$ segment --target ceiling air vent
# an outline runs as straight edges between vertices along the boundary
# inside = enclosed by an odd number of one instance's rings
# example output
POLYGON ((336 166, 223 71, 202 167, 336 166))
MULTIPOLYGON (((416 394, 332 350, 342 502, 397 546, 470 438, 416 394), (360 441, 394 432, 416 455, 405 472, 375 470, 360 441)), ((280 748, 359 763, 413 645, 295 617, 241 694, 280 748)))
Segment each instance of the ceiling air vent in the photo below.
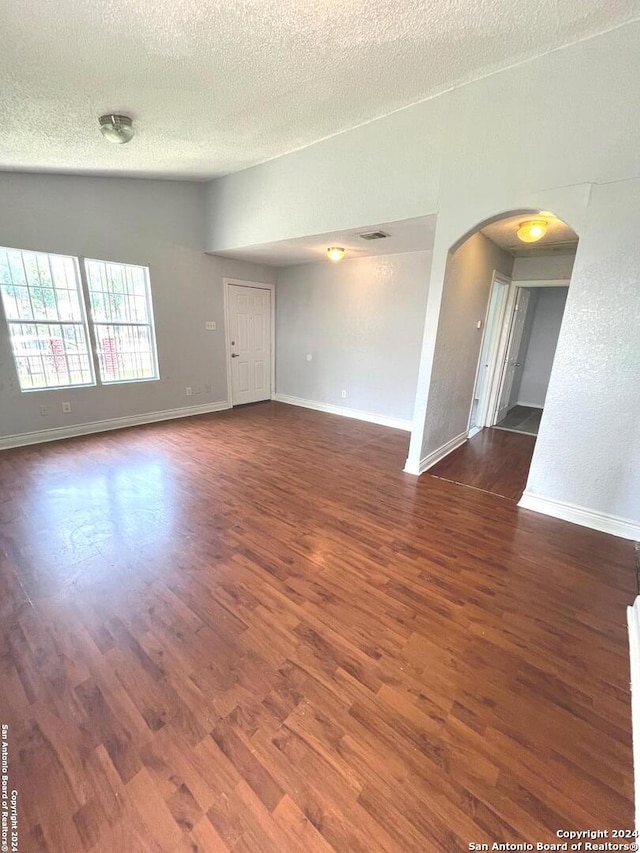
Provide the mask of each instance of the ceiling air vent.
POLYGON ((373 231, 358 235, 361 239, 366 240, 374 240, 383 239, 389 237, 390 235, 382 231, 373 231))

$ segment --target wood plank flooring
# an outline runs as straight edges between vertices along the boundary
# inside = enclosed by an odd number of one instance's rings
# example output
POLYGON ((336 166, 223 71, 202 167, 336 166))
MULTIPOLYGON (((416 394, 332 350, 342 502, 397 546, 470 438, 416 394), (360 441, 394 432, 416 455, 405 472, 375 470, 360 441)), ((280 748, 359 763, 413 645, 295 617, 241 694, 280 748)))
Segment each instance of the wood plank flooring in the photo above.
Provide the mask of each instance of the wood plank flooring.
POLYGON ((625 611, 634 594, 632 544, 520 509, 513 502, 429 476, 414 478, 401 472, 407 448, 406 433, 270 402, 240 410, 0 453, 0 613, 2 626, 0 721, 8 725, 10 787, 17 790, 21 853, 288 851, 463 851, 473 842, 554 842, 557 829, 633 828, 629 685, 625 611))
POLYGON ((525 488, 536 440, 533 436, 492 428, 485 428, 448 456, 429 470, 426 476, 433 476, 492 493, 516 501, 520 499, 525 488))

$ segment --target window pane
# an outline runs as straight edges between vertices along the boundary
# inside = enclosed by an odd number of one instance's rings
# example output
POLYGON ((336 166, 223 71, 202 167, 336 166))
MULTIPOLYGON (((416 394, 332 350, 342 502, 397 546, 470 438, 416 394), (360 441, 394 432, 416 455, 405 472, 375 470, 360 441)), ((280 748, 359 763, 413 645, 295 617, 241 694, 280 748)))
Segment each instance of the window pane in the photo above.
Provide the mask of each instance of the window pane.
POLYGON ((103 382, 131 381, 138 379, 149 379, 155 377, 154 357, 151 330, 149 326, 111 325, 96 325, 95 330, 101 378, 103 382))
POLYGON ((92 365, 82 307, 80 282, 75 258, 6 248, 0 248, 0 292, 9 328, 9 333, 21 388, 25 390, 93 383, 92 365), (69 356, 74 356, 73 370, 69 361, 69 356))
POLYGON ((157 361, 148 270, 144 267, 93 260, 86 260, 87 279, 96 338, 101 379, 104 383, 131 381, 157 378, 157 361))
POLYGON ((1 287, 3 302, 7 319, 22 319, 26 320, 33 319, 32 311, 28 288, 11 284, 2 284, 1 287))
POLYGON ((110 263, 92 260, 86 260, 87 279, 91 300, 92 316, 95 322, 116 323, 151 323, 148 309, 149 295, 145 268, 136 266, 110 263))
POLYGON ((18 372, 21 388, 27 390, 38 388, 68 386, 76 384, 92 384, 91 364, 88 349, 85 328, 81 325, 41 324, 13 323, 9 322, 10 338, 18 372))
POLYGON ((6 249, 7 255, 11 278, 14 284, 19 285, 26 285, 27 283, 25 271, 22 259, 22 253, 18 250, 6 249))
POLYGON ((0 285, 11 285, 13 281, 9 261, 8 255, 5 250, 4 252, 0 253, 0 285))

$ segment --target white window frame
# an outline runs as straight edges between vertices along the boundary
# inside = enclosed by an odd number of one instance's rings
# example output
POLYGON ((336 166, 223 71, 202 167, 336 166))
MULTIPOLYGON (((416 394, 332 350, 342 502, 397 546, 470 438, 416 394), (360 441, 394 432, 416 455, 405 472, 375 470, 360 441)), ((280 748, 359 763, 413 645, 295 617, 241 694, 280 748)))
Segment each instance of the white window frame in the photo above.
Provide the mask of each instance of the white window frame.
MULTIPOLYGON (((27 249, 19 249, 2 245, 2 249, 19 252, 24 269, 24 252, 46 255, 51 272, 50 260, 51 256, 67 258, 73 262, 81 317, 79 321, 49 320, 33 320, 11 319, 7 316, 3 299, 0 295, 0 309, 8 334, 8 343, 13 359, 17 378, 21 393, 31 393, 35 392, 95 387, 97 383, 97 376, 93 354, 90 325, 87 313, 82 281, 82 267, 77 256, 39 250, 27 249), (90 381, 60 385, 46 385, 39 387, 23 387, 17 360, 20 356, 15 352, 10 330, 13 325, 33 326, 44 325, 73 326, 83 326, 87 345, 90 381)), ((25 279, 31 303, 31 286, 27 280, 25 271, 25 279)))
POLYGON ((79 260, 84 300, 90 316, 90 339, 94 365, 94 371, 100 385, 109 386, 116 385, 158 381, 160 377, 154 314, 149 266, 81 256, 79 260), (86 261, 124 267, 135 267, 143 271, 145 282, 145 298, 149 323, 143 323, 123 321, 111 322, 98 321, 93 317, 91 295, 86 268, 86 261), (104 380, 100 368, 99 352, 95 330, 96 326, 115 326, 141 327, 149 328, 151 347, 151 354, 153 369, 153 376, 127 379, 104 380))
POLYGON ((25 252, 69 258, 74 264, 81 316, 80 321, 46 320, 17 320, 9 319, 4 308, 4 301, 0 297, 0 321, 4 321, 7 331, 8 345, 12 355, 16 374, 21 393, 28 393, 54 391, 160 381, 159 361, 151 284, 150 267, 146 265, 107 260, 35 249, 8 247, 1 248, 22 253, 25 252), (61 385, 48 385, 31 388, 23 388, 18 367, 18 354, 14 351, 10 329, 11 325, 41 325, 76 326, 83 325, 87 344, 89 367, 91 381, 61 385), (95 320, 91 309, 91 295, 86 268, 86 261, 126 267, 135 267, 143 271, 145 284, 145 299, 149 323, 123 321, 107 322, 95 320), (101 371, 95 326, 123 326, 148 328, 151 345, 151 355, 153 370, 153 376, 128 379, 103 379, 101 371))

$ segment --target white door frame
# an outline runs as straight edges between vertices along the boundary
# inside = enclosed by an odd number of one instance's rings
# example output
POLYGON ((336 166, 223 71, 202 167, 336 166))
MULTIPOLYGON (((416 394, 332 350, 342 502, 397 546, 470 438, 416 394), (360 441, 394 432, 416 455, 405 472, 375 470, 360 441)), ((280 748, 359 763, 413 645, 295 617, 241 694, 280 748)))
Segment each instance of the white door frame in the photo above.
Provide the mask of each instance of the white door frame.
POLYGON ((536 288, 561 287, 568 287, 570 284, 570 279, 547 279, 525 280, 518 279, 511 282, 518 287, 536 288))
POLYGON ((493 375, 493 381, 489 398, 489 405, 487 411, 486 426, 494 426, 504 373, 505 363, 515 312, 514 311, 518 288, 569 287, 570 279, 540 279, 538 280, 512 280, 508 297, 498 349, 496 353, 493 375))
POLYGON ((271 291, 270 304, 270 321, 271 331, 270 354, 270 399, 274 399, 275 391, 275 284, 242 280, 229 277, 223 277, 225 336, 226 364, 228 397, 227 401, 230 408, 233 406, 232 378, 231 367, 231 351, 229 327, 229 285, 235 285, 271 291))
POLYGON ((496 368, 498 364, 497 355, 500 349, 505 317, 509 307, 509 302, 511 297, 512 279, 508 276, 494 269, 492 276, 491 283, 483 325, 483 332, 475 377, 467 427, 467 435, 469 439, 479 432, 481 428, 488 425, 489 414, 492 410, 492 404, 494 391, 496 368), (487 384, 488 392, 482 420, 482 427, 473 428, 471 422, 475 393, 481 368, 482 355, 494 288, 496 282, 506 285, 509 289, 498 327, 499 331, 499 344, 496 352, 492 353, 487 384))

